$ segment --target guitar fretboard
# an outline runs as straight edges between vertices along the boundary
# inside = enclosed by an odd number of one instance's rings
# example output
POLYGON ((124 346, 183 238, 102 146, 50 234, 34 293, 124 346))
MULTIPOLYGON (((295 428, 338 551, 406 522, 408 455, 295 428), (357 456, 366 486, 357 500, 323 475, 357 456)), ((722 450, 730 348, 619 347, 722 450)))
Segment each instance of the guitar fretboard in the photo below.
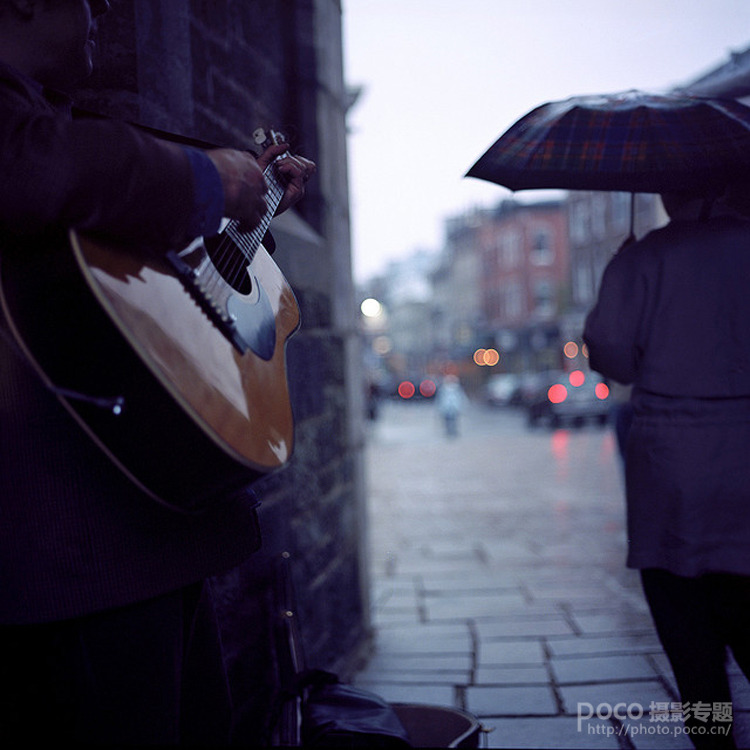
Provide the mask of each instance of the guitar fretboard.
POLYGON ((231 220, 225 228, 223 234, 230 238, 242 253, 247 262, 251 263, 267 231, 283 196, 284 190, 277 177, 275 163, 284 156, 280 156, 263 171, 268 187, 268 191, 265 196, 268 209, 262 221, 257 227, 250 231, 243 231, 240 220, 231 220))

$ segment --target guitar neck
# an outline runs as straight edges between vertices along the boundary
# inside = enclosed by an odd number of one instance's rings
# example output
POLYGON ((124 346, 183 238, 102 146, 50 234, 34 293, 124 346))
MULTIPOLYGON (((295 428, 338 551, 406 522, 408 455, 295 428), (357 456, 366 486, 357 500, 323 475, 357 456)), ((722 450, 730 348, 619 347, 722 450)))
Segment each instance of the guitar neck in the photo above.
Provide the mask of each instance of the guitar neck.
POLYGON ((262 222, 265 225, 264 234, 267 229, 280 203, 285 191, 284 186, 280 183, 276 169, 276 163, 288 154, 284 154, 277 157, 264 171, 264 176, 269 189, 266 195, 266 201, 268 205, 268 210, 262 222))
POLYGON ((242 229, 240 220, 234 219, 229 222, 223 231, 240 249, 248 260, 252 260, 257 249, 260 245, 269 227, 284 194, 284 188, 279 181, 276 171, 275 163, 285 155, 276 158, 264 171, 264 176, 269 189, 265 197, 268 208, 265 215, 259 225, 249 232, 242 229))

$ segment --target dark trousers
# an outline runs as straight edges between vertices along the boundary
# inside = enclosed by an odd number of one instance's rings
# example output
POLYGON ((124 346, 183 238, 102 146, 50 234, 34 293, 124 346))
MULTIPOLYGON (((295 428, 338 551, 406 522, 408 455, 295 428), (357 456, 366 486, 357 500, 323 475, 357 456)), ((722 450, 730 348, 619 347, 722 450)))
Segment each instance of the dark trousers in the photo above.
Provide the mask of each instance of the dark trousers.
POLYGON ((73 620, 38 625, 0 626, 0 746, 33 746, 37 743, 55 747, 67 744, 130 745, 146 744, 215 746, 229 743, 231 708, 217 624, 208 585, 200 584, 141 603, 73 620))
POLYGON ((643 587, 659 637, 673 670, 683 704, 689 703, 685 726, 692 730, 690 736, 697 748, 736 748, 733 738, 718 733, 719 728, 727 726, 727 722, 713 721, 713 713, 706 722, 697 719, 690 709, 700 702, 704 704, 732 703, 726 667, 727 663, 727 648, 731 649, 736 661, 746 676, 750 676, 750 577, 725 574, 709 574, 695 578, 681 577, 659 569, 641 570, 643 587))

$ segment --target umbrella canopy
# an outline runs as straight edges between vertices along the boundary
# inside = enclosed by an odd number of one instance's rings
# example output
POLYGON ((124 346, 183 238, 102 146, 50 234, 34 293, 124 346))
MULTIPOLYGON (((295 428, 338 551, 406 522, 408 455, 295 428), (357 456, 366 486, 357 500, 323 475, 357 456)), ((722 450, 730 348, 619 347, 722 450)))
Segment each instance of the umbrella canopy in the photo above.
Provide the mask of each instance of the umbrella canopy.
POLYGON ((734 100, 723 100, 680 95, 657 95, 633 90, 616 94, 581 96, 541 105, 524 116, 508 129, 473 166, 466 175, 500 184, 513 190, 551 188, 659 193, 692 190, 710 190, 737 179, 750 179, 750 108, 734 100))

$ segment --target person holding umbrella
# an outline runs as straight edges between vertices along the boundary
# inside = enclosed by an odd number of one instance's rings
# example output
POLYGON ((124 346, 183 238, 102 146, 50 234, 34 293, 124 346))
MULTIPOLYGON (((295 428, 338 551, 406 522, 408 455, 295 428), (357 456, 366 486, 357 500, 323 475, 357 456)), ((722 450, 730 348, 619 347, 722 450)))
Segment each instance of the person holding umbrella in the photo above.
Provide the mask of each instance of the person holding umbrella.
POLYGON ((662 200, 672 220, 669 225, 622 249, 605 269, 597 302, 587 318, 584 334, 592 368, 621 383, 632 383, 634 416, 627 445, 626 476, 629 547, 627 566, 640 570, 644 590, 658 632, 676 677, 691 738, 698 748, 735 747, 731 737, 726 736, 732 701, 726 669, 728 647, 746 675, 750 675, 750 463, 747 452, 750 438, 750 221, 736 213, 727 201, 717 200, 707 216, 705 195, 667 193, 662 200), (700 706, 711 706, 710 714, 701 713, 700 706))
POLYGON ((750 190, 750 109, 737 102, 678 95, 664 97, 629 91, 619 95, 583 97, 542 105, 515 123, 467 173, 517 189, 548 187, 659 193, 672 221, 637 241, 632 235, 606 267, 595 306, 587 317, 584 334, 592 369, 619 383, 632 385, 633 420, 627 442, 625 464, 629 547, 627 565, 639 570, 654 622, 678 683, 687 732, 697 748, 734 748, 731 695, 726 666, 729 648, 746 676, 750 676, 750 272, 750 224, 747 207, 750 190))

